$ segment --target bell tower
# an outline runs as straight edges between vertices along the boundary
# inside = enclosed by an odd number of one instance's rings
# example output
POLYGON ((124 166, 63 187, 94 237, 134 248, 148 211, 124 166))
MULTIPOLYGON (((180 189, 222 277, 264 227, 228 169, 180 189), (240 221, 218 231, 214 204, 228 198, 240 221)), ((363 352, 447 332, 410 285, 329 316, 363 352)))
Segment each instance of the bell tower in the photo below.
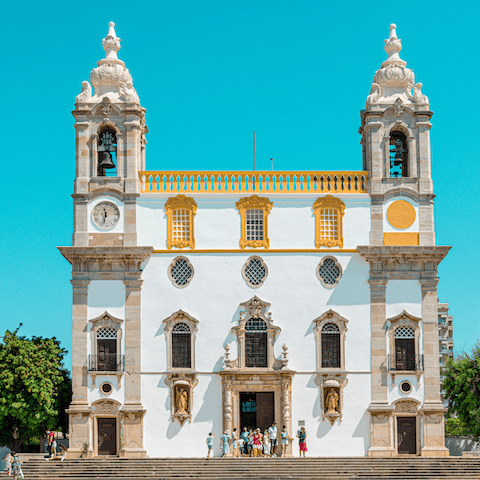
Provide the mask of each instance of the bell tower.
POLYGON ((114 22, 110 22, 108 32, 102 43, 105 51, 105 57, 97 62, 97 67, 91 71, 90 82, 82 81, 82 90, 76 98, 74 111, 76 135, 76 165, 74 189, 74 223, 73 246, 117 245, 136 246, 135 200, 140 191, 138 172, 145 169, 145 135, 148 130, 145 124, 145 109, 141 107, 139 98, 133 86, 132 78, 123 61, 118 58, 117 53, 120 49, 120 39, 116 35, 114 22), (121 227, 111 232, 104 231, 99 232, 89 229, 89 205, 92 199, 101 195, 113 196, 123 205, 118 205, 121 212, 121 227))
POLYGON ((399 56, 402 47, 401 40, 397 37, 395 24, 390 24, 390 36, 385 42, 385 50, 388 56, 374 76, 371 91, 366 100, 365 110, 361 111, 361 126, 359 131, 362 136, 361 142, 363 147, 363 168, 369 172, 369 191, 372 201, 370 245, 435 245, 433 198, 433 186, 431 173, 430 120, 432 114, 427 96, 421 92, 422 83, 415 83, 414 73, 399 56), (390 202, 395 196, 400 203, 390 202), (396 204, 390 209, 392 203, 396 204))

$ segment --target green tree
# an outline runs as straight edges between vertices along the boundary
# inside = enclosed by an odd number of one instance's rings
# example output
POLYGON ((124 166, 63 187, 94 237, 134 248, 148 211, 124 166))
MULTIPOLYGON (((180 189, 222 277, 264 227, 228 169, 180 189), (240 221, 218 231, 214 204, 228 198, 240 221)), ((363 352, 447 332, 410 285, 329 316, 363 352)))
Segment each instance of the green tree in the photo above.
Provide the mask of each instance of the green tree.
POLYGON ((470 355, 466 354, 457 355, 455 359, 449 359, 444 369, 444 380, 442 384, 444 392, 444 396, 448 401, 448 409, 446 425, 446 433, 452 435, 472 435, 477 441, 480 437, 480 343, 477 343, 473 348, 470 355))
POLYGON ((42 436, 47 428, 52 429, 59 426, 59 410, 65 402, 65 390, 71 388, 68 384, 69 376, 63 367, 62 361, 66 352, 55 338, 48 339, 37 337, 30 339, 18 336, 18 328, 14 332, 6 331, 0 346, 0 445, 9 445, 14 451, 20 451, 22 443, 29 438, 42 436))

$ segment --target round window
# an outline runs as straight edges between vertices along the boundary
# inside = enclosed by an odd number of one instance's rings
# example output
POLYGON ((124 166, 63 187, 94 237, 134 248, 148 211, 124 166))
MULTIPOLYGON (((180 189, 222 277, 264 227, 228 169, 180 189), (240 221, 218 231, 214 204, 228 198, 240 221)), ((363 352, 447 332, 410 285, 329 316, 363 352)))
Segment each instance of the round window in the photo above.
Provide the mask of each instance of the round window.
POLYGON ((342 275, 342 269, 340 265, 337 260, 333 257, 328 256, 322 259, 320 263, 317 268, 317 275, 323 286, 327 288, 332 288, 337 285, 342 275))
POLYGON ((268 270, 266 265, 261 258, 257 256, 252 256, 254 257, 250 257, 244 265, 242 270, 242 274, 245 280, 250 287, 256 288, 262 285, 267 277, 268 273, 268 270))
POLYGON ((105 395, 109 395, 112 393, 113 389, 113 388, 112 384, 105 382, 106 383, 102 383, 100 387, 101 392, 105 395))
POLYGON ((406 394, 411 392, 412 388, 412 386, 410 383, 410 382, 405 381, 400 384, 400 388, 401 392, 406 394))
POLYGON ((189 261, 186 257, 181 256, 175 258, 168 268, 168 273, 169 277, 174 285, 179 288, 183 288, 187 286, 193 278, 194 272, 193 267, 189 261))

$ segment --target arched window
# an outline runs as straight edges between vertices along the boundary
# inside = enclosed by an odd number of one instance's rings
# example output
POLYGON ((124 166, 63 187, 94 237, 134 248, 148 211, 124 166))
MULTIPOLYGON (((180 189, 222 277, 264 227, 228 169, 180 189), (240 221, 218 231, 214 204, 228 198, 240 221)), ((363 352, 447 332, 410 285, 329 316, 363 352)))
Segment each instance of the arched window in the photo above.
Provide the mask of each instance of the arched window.
POLYGON ((240 213, 242 222, 241 229, 241 234, 240 247, 243 249, 247 247, 257 248, 262 247, 269 248, 268 227, 268 216, 273 205, 273 203, 267 198, 255 195, 243 198, 235 204, 240 213))
POLYGON ((117 176, 117 171, 116 167, 117 163, 116 155, 117 151, 117 142, 116 133, 114 129, 110 127, 102 127, 99 133, 97 147, 98 157, 97 176, 117 176))
POLYGON ((117 332, 114 328, 108 327, 97 329, 96 338, 97 342, 97 359, 96 363, 97 371, 117 371, 117 332))
POLYGON ((182 248, 190 247, 191 249, 195 248, 194 227, 194 218, 197 209, 197 205, 193 198, 187 197, 183 195, 176 195, 178 196, 169 198, 165 204, 165 209, 168 219, 168 227, 167 248, 170 249, 173 247, 182 248))
POLYGON ((330 195, 327 195, 316 200, 313 206, 314 213, 316 218, 316 233, 315 246, 318 248, 323 247, 343 247, 343 217, 345 206, 341 200, 330 195))
POLYGON ((250 318, 245 325, 245 367, 267 367, 267 326, 264 320, 257 318, 250 318))
POLYGON ((184 323, 178 323, 173 327, 172 334, 172 368, 191 368, 191 331, 188 325, 184 323))
POLYGON ((394 177, 399 178, 408 176, 408 155, 407 138, 402 132, 394 130, 390 134, 390 177, 394 177))
POLYGON ((405 326, 400 326, 395 329, 395 362, 396 370, 416 370, 415 351, 415 332, 413 328, 405 326))
POLYGON ((340 329, 335 323, 327 323, 322 328, 321 336, 322 354, 322 368, 340 368, 341 366, 340 334, 340 329))

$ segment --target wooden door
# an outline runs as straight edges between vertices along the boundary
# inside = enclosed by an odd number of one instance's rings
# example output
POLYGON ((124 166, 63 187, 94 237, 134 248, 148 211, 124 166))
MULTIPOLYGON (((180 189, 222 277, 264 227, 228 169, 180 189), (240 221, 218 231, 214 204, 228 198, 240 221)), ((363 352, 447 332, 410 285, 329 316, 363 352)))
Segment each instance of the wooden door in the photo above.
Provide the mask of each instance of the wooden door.
POLYGON ((395 339, 396 361, 396 370, 415 370, 415 346, 414 339, 395 339))
POLYGON ((398 449, 398 454, 417 454, 416 441, 416 417, 397 417, 397 427, 398 449))
POLYGON ((97 367, 98 371, 116 371, 116 339, 97 339, 97 367))
POLYGON ((116 455, 116 418, 98 418, 98 455, 116 455))
POLYGON ((261 429, 262 433, 266 429, 271 426, 274 421, 274 392, 259 392, 256 394, 257 408, 257 426, 261 429))

